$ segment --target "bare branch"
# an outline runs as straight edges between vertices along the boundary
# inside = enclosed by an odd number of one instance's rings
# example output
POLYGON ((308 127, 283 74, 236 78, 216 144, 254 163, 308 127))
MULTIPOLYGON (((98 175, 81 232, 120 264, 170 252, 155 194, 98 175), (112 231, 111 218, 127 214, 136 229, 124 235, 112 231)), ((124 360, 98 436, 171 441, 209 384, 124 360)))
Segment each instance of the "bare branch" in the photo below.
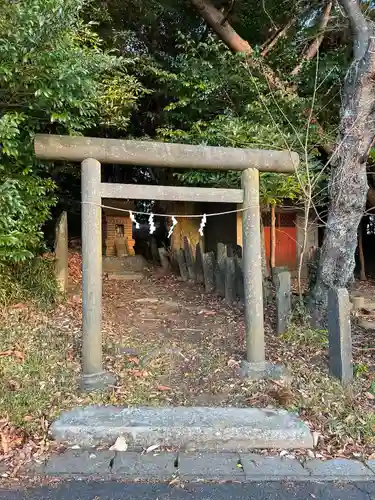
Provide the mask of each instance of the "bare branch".
POLYGON ((281 30, 277 32, 275 36, 272 37, 269 43, 266 43, 261 53, 261 54, 264 58, 275 46, 281 38, 285 37, 286 34, 296 21, 297 17, 296 16, 291 18, 287 24, 281 30))
POLYGON ((333 4, 333 0, 328 0, 322 14, 320 21, 318 30, 318 34, 302 56, 302 59, 299 64, 295 67, 291 73, 293 76, 297 75, 300 71, 302 67, 304 62, 313 59, 316 55, 322 42, 323 42, 326 28, 328 24, 333 4))
POLYGON ((354 60, 360 60, 365 55, 368 45, 369 39, 369 35, 368 26, 364 16, 363 15, 357 0, 338 0, 340 4, 344 10, 349 20, 350 25, 352 32, 354 36, 353 44, 354 60))

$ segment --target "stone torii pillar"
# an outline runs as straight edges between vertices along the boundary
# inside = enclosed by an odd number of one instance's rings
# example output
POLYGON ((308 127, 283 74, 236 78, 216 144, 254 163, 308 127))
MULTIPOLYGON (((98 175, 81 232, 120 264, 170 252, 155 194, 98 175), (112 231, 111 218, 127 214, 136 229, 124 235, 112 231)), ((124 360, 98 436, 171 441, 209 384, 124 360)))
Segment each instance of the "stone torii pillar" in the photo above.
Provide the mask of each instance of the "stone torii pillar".
POLYGON ((81 387, 85 390, 101 389, 116 383, 115 376, 103 370, 102 357, 102 335, 101 331, 102 313, 102 235, 101 182, 101 165, 96 159, 88 158, 81 163, 82 230, 82 306, 83 310, 82 323, 82 370, 81 387))

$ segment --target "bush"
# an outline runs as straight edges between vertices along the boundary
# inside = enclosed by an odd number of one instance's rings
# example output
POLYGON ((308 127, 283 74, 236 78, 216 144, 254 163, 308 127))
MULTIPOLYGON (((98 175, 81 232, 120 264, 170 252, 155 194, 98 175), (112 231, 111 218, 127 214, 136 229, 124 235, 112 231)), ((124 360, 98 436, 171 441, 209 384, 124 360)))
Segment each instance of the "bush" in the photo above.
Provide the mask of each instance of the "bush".
POLYGON ((2 268, 0 290, 0 305, 5 306, 22 302, 31 302, 41 309, 48 309, 58 301, 60 294, 54 271, 54 261, 42 257, 38 257, 18 264, 2 268))

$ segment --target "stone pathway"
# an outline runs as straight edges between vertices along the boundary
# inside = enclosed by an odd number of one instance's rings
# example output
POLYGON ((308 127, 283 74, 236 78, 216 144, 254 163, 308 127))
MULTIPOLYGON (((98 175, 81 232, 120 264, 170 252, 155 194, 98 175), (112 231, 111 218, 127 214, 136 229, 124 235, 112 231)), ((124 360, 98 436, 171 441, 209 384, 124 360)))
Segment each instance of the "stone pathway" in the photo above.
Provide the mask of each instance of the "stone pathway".
POLYGON ((90 450, 68 450, 63 454, 51 457, 46 464, 34 467, 34 472, 42 475, 69 478, 97 477, 103 479, 120 479, 146 481, 153 480, 173 483, 184 482, 215 481, 303 481, 375 481, 375 460, 363 463, 356 460, 336 459, 325 461, 310 459, 303 461, 287 457, 272 457, 251 453, 165 453, 155 454, 151 453, 117 452, 92 449, 90 450))

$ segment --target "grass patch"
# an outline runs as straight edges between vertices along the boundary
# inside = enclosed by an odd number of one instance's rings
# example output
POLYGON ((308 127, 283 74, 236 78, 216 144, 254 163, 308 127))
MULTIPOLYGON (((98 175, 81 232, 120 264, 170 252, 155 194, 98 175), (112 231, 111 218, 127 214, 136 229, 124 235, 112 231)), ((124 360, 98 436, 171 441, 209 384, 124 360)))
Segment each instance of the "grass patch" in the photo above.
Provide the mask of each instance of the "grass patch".
POLYGON ((297 412, 305 419, 310 422, 310 426, 321 434, 321 450, 337 452, 348 449, 359 450, 372 450, 375 444, 375 411, 372 392, 373 376, 371 371, 358 350, 353 364, 354 380, 349 386, 343 385, 337 380, 330 376, 328 372, 328 334, 326 330, 312 328, 308 323, 300 321, 296 323, 291 321, 287 332, 280 338, 282 354, 285 358, 292 373, 292 380, 290 387, 289 405, 282 405, 288 409, 297 412))
POLYGON ((58 286, 55 276, 54 269, 54 261, 43 257, 37 257, 37 258, 12 266, 5 267, 1 269, 0 284, 0 304, 4 307, 14 304, 24 302, 31 302, 36 305, 39 309, 46 310, 55 304, 60 297, 58 286))
POLYGON ((301 346, 320 347, 328 346, 328 331, 324 329, 315 329, 307 325, 298 324, 294 323, 289 323, 288 329, 286 333, 281 336, 281 339, 287 342, 292 344, 301 346))
POLYGON ((76 379, 77 363, 69 360, 67 355, 71 340, 64 331, 54 330, 45 325, 38 325, 31 327, 25 319, 21 318, 18 325, 13 317, 7 325, 3 325, 0 330, 0 401, 1 417, 6 418, 14 425, 29 433, 40 432, 41 419, 48 420, 67 404, 77 389, 76 379))
POLYGON ((360 443, 365 446, 373 446, 375 442, 375 413, 366 395, 368 381, 363 379, 357 379, 349 386, 345 387, 322 370, 312 366, 308 368, 306 364, 302 365, 297 362, 293 366, 293 378, 292 389, 296 397, 295 405, 288 409, 295 410, 311 422, 313 428, 317 429, 322 435, 326 445, 342 447, 346 444, 352 445, 360 443))

